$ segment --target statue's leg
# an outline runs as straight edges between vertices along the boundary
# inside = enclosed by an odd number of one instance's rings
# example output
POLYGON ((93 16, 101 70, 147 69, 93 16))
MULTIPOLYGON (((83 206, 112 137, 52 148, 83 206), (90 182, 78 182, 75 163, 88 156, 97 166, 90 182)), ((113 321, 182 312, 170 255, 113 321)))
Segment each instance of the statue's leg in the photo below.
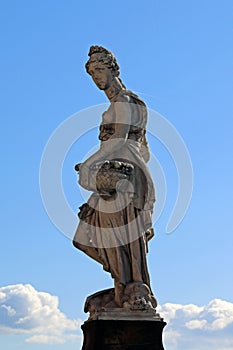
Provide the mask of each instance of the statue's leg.
POLYGON ((114 299, 118 306, 121 307, 122 307, 122 299, 124 295, 124 291, 125 287, 124 284, 121 283, 116 281, 115 279, 114 281, 114 285, 115 295, 114 299))

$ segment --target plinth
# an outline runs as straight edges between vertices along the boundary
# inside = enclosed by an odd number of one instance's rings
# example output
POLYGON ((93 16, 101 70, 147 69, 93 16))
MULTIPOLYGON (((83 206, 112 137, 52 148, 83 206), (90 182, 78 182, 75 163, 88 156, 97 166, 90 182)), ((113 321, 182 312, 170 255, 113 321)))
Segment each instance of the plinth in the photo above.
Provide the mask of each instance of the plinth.
POLYGON ((151 314, 138 312, 123 313, 113 312, 112 313, 108 311, 100 313, 90 320, 86 321, 81 327, 84 335, 84 340, 82 350, 164 350, 162 339, 162 335, 163 329, 166 324, 158 315, 152 316, 151 314))

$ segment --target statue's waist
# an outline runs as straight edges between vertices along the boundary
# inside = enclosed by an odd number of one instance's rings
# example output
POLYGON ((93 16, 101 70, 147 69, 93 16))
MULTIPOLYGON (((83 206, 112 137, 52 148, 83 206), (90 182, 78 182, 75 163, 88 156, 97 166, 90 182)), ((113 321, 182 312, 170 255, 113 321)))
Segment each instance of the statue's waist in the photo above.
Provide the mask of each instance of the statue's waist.
MULTIPOLYGON (((106 141, 115 134, 115 124, 113 123, 111 124, 105 124, 100 126, 100 128, 99 139, 102 141, 106 141)), ((139 142, 143 142, 143 139, 145 135, 146 130, 144 128, 140 128, 132 126, 131 125, 128 134, 128 139, 130 139, 139 142)))

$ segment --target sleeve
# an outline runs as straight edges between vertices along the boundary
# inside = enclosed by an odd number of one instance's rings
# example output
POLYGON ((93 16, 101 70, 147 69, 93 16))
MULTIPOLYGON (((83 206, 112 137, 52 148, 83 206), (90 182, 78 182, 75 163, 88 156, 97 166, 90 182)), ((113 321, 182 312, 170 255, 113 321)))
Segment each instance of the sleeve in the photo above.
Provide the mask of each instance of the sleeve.
POLYGON ((143 158, 146 163, 150 160, 150 151, 148 141, 146 135, 145 136, 144 134, 143 139, 141 147, 141 154, 143 158))

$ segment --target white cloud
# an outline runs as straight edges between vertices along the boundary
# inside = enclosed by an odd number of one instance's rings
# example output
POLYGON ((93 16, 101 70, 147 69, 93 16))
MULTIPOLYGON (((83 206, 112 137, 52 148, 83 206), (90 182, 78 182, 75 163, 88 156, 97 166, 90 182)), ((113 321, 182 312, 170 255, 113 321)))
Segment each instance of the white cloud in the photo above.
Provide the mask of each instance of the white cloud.
POLYGON ((0 302, 4 301, 5 297, 5 294, 1 292, 0 293, 0 302))
POLYGON ((179 340, 179 339, 181 336, 181 334, 177 331, 171 328, 167 328, 169 329, 166 329, 166 333, 165 334, 166 338, 166 342, 175 347, 177 347, 179 340))
POLYGON ((185 323, 185 325, 188 329, 192 330, 193 329, 204 329, 207 323, 207 321, 205 320, 192 320, 190 321, 185 323))
POLYGON ((233 303, 219 299, 215 299, 203 306, 199 306, 192 304, 187 304, 187 305, 167 303, 158 307, 158 311, 160 314, 168 324, 165 329, 164 334, 164 338, 165 346, 171 350, 181 350, 185 349, 194 350, 208 350, 212 349, 219 350, 233 350, 233 303))
POLYGON ((23 334, 32 335, 25 341, 32 343, 63 343, 77 337, 76 333, 70 334, 70 332, 77 332, 80 324, 80 320, 74 320, 68 319, 64 313, 60 311, 58 303, 58 297, 44 292, 37 291, 34 287, 29 284, 19 284, 15 285, 11 285, 0 288, 0 333, 23 334))
MULTIPOLYGON (((81 322, 78 320, 70 320, 59 308, 59 304, 58 297, 44 292, 37 291, 34 287, 29 284, 17 284, 0 288, 0 333, 23 334, 27 336, 26 343, 57 344, 61 344, 71 340, 78 341, 81 336, 77 333, 81 322)), ((214 299, 206 305, 200 306, 193 304, 185 304, 187 305, 167 303, 160 306, 157 310, 168 324, 165 328, 164 335, 165 348, 172 350, 233 350, 233 303, 219 299, 214 299)))
POLYGON ((28 343, 32 343, 51 344, 63 344, 68 340, 76 341, 81 339, 81 336, 79 335, 70 334, 68 335, 59 336, 45 335, 35 335, 31 337, 26 339, 26 342, 28 343))
POLYGON ((184 316, 182 317, 187 317, 190 315, 195 316, 193 315, 198 315, 199 313, 203 311, 203 307, 200 307, 193 304, 189 304, 185 305, 177 304, 167 303, 163 305, 164 306, 158 308, 158 311, 163 313, 163 316, 166 320, 168 322, 172 319, 176 318, 178 316, 179 317, 184 316))
POLYGON ((0 306, 2 307, 0 308, 3 308, 7 310, 8 317, 9 315, 10 317, 15 315, 16 313, 16 312, 12 307, 8 305, 8 306, 4 304, 0 306))
POLYGON ((31 337, 26 339, 26 342, 29 343, 33 343, 50 344, 63 344, 65 341, 64 337, 55 336, 47 335, 35 335, 31 337))
POLYGON ((233 324, 233 303, 232 303, 218 299, 214 299, 214 300, 210 302, 207 306, 204 311, 204 315, 205 313, 209 315, 210 315, 210 321, 208 325, 207 326, 208 329, 213 330, 221 330, 227 327, 228 325, 233 324))

